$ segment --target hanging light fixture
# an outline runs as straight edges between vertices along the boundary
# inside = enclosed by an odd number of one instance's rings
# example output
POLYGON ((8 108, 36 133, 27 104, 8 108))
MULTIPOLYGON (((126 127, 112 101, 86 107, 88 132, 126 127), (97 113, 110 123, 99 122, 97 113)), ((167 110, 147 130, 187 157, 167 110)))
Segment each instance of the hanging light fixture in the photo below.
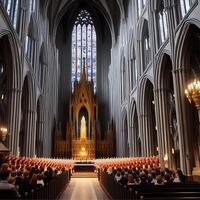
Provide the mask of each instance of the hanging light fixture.
POLYGON ((185 94, 190 103, 193 102, 194 102, 197 109, 198 110, 200 110, 200 81, 195 79, 192 83, 189 84, 187 89, 185 89, 185 94))

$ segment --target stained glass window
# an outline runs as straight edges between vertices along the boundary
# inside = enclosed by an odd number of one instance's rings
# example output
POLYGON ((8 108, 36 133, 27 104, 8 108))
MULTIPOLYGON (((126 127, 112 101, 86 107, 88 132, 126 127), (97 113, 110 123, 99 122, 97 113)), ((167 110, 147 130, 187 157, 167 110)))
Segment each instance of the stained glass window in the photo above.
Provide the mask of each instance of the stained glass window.
POLYGON ((83 60, 85 57, 86 77, 88 81, 92 81, 94 85, 94 93, 96 90, 96 33, 94 25, 91 17, 89 13, 85 10, 81 10, 78 15, 76 21, 75 21, 72 33, 72 73, 71 77, 72 87, 72 92, 74 89, 74 83, 76 80, 79 81, 81 77, 82 70, 83 64, 83 60))

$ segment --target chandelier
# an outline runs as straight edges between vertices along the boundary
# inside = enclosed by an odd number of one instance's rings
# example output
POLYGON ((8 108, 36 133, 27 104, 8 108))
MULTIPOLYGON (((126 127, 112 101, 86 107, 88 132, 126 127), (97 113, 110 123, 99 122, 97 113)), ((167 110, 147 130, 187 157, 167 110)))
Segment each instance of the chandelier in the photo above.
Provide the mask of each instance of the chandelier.
POLYGON ((200 110, 200 81, 195 79, 193 82, 188 85, 187 89, 185 89, 185 94, 188 99, 190 103, 193 102, 194 102, 197 109, 200 110))

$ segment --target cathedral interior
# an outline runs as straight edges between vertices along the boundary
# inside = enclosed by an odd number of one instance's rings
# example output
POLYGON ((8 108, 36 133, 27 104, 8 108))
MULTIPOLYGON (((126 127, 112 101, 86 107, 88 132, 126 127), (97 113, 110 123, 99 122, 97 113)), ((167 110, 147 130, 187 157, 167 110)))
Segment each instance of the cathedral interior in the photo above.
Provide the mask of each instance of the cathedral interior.
POLYGON ((200 179, 200 38, 200 0, 195 0, 0 0, 0 144, 0 152, 8 151, 13 156, 17 156, 89 160, 100 158, 150 157, 155 156, 159 158, 160 166, 175 169, 180 168, 185 176, 200 179))

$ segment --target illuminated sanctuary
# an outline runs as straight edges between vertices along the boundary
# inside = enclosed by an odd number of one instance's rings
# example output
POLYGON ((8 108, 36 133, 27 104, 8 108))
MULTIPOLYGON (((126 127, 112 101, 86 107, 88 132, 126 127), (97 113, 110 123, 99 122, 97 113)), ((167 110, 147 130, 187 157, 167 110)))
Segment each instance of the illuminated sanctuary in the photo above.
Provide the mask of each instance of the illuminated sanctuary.
POLYGON ((106 130, 104 139, 102 136, 101 127, 98 115, 99 110, 98 99, 94 92, 94 84, 92 80, 88 82, 86 75, 86 71, 85 58, 83 58, 83 64, 81 76, 80 81, 76 80, 74 82, 73 91, 71 95, 69 106, 69 115, 70 117, 67 123, 66 140, 63 140, 59 135, 59 129, 56 130, 55 137, 55 146, 54 153, 55 151, 55 156, 62 157, 72 158, 78 160, 87 160, 94 159, 100 157, 113 157, 115 153, 114 142, 114 137, 112 128, 110 123, 108 126, 107 132, 106 130))

